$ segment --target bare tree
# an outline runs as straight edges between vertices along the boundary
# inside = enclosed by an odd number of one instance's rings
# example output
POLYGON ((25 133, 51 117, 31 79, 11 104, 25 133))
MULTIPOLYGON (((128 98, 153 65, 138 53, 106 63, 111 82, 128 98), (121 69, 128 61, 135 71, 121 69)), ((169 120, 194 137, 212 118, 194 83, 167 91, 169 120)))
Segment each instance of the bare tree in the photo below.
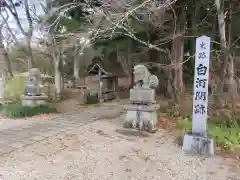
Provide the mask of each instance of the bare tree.
POLYGON ((13 0, 9 0, 7 1, 5 0, 5 5, 8 10, 14 18, 16 22, 17 26, 21 32, 24 37, 24 39, 26 44, 25 48, 26 46, 25 52, 27 53, 28 59, 28 68, 32 68, 34 63, 34 59, 33 57, 31 45, 31 41, 33 33, 33 23, 32 18, 30 13, 30 9, 29 5, 28 0, 24 0, 24 9, 28 23, 28 30, 24 30, 24 27, 20 20, 19 10, 18 12, 17 9, 13 0))
MULTIPOLYGON (((220 41, 220 46, 223 53, 223 56, 220 57, 223 63, 222 63, 219 81, 217 88, 217 92, 216 100, 220 107, 224 104, 220 103, 222 102, 220 98, 222 97, 221 94, 223 92, 223 88, 225 84, 228 84, 228 91, 231 97, 230 97, 232 102, 234 103, 236 98, 237 98, 238 94, 236 89, 237 89, 236 81, 234 79, 234 58, 230 52, 230 45, 231 37, 228 38, 229 43, 228 41, 227 43, 226 30, 225 14, 224 9, 225 11, 224 4, 224 0, 215 0, 215 4, 217 9, 217 13, 219 29, 220 41)), ((227 13, 231 16, 230 12, 227 13)), ((231 4, 230 6, 230 11, 231 11, 231 4)))
POLYGON ((6 21, 4 21, 9 19, 9 14, 6 13, 6 15, 8 16, 4 17, 4 19, 0 25, 0 43, 1 53, 3 54, 5 63, 6 70, 9 76, 12 77, 13 77, 13 75, 11 63, 9 58, 8 51, 6 47, 6 45, 4 45, 4 39, 3 32, 4 26, 6 23, 6 21))
MULTIPOLYGON (((176 15, 174 11, 176 0, 162 1, 157 6, 154 1, 146 0, 138 4, 134 4, 126 0, 118 1, 115 0, 111 1, 103 1, 103 5, 99 8, 93 9, 93 12, 89 18, 91 22, 87 31, 91 30, 90 41, 93 45, 96 39, 105 39, 110 40, 117 36, 123 36, 131 42, 137 42, 144 52, 148 52, 151 50, 156 51, 160 54, 164 54, 168 59, 169 65, 167 66, 157 62, 153 64, 159 69, 163 68, 171 71, 172 77, 171 83, 173 87, 174 91, 171 91, 176 95, 175 99, 179 102, 180 97, 183 92, 182 66, 187 61, 183 61, 184 49, 184 39, 185 27, 181 26, 185 23, 184 16, 185 16, 183 7, 181 13, 176 15), (143 39, 136 35, 137 30, 135 30, 131 23, 132 18, 137 21, 145 27, 150 27, 146 31, 157 30, 162 29, 162 37, 159 36, 155 41, 143 39), (174 21, 173 26, 171 26, 171 30, 164 34, 164 28, 165 21, 174 21), (165 19, 166 11, 172 11, 173 16, 172 19, 165 19), (170 44, 172 41, 172 55, 169 46, 164 46, 164 44, 170 44), (182 17, 179 20, 178 16, 179 15, 182 17)), ((121 64, 127 75, 132 76, 131 72, 133 63, 131 58, 133 53, 130 47, 124 52, 117 48, 115 50, 117 53, 118 60, 121 64)), ((59 14, 52 26, 57 23, 57 19, 61 18, 59 14)), ((70 9, 68 8, 62 8, 63 13, 70 9)), ((64 36, 75 34, 75 37, 77 33, 69 33, 64 36)), ((79 5, 75 3, 70 5, 74 7, 79 5)))
MULTIPOLYGON (((62 52, 62 47, 61 43, 58 43, 55 32, 55 30, 54 26, 49 26, 49 28, 47 28, 45 27, 49 25, 47 21, 43 23, 43 28, 46 34, 45 44, 46 50, 52 58, 53 62, 54 72, 55 83, 56 93, 56 100, 60 100, 64 85, 63 79, 62 67, 62 56, 61 58, 62 52)), ((48 14, 52 13, 53 9, 52 8, 51 2, 50 0, 46 0, 46 4, 41 3, 41 5, 45 13, 48 14)))
POLYGON ((73 51, 71 52, 75 53, 73 55, 73 59, 74 73, 73 71, 74 77, 75 79, 79 79, 80 78, 79 74, 80 66, 80 55, 79 57, 80 52, 79 51, 80 47, 80 43, 78 39, 77 40, 74 36, 69 38, 71 38, 70 42, 71 41, 73 44, 73 49, 72 47, 73 51))

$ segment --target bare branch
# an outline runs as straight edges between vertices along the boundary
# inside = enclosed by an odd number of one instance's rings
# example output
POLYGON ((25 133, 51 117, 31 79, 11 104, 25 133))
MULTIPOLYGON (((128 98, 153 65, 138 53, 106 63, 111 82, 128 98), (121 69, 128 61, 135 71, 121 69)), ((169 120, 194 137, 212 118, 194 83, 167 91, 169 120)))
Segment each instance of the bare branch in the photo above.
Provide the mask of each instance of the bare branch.
POLYGON ((6 0, 5 0, 6 6, 7 8, 14 18, 17 24, 19 29, 20 29, 23 35, 24 35, 26 34, 20 21, 20 19, 14 3, 13 0, 7 0, 9 1, 11 5, 8 4, 6 0))
POLYGON ((28 28, 29 26, 28 33, 28 37, 31 37, 33 32, 33 23, 29 8, 28 0, 24 0, 24 6, 26 15, 28 22, 28 28))
POLYGON ((6 18, 3 14, 3 11, 0 11, 0 15, 3 21, 4 25, 6 25, 7 32, 8 31, 11 35, 12 37, 15 41, 16 42, 18 43, 18 41, 15 35, 9 25, 8 22, 9 15, 7 11, 4 11, 7 16, 6 18))

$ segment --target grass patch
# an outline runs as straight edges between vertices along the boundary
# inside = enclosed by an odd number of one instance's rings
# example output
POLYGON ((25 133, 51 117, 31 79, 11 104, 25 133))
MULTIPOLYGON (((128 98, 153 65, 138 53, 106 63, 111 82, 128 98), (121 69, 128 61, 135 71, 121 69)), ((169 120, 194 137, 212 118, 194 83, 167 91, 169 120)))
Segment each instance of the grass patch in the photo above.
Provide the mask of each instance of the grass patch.
POLYGON ((18 102, 20 101, 20 97, 23 93, 24 95, 25 87, 26 77, 22 76, 16 76, 13 78, 5 81, 4 88, 4 98, 5 100, 9 100, 14 102, 18 102))
MULTIPOLYGON (((13 78, 9 79, 6 79, 4 86, 4 99, 7 100, 14 102, 20 102, 20 97, 25 91, 26 83, 28 76, 25 76, 27 75, 23 73, 21 74, 16 74, 13 78)), ((52 78, 47 76, 41 75, 43 76, 42 80, 44 81, 42 82, 51 82, 52 80, 52 78)))
POLYGON ((101 107, 101 104, 86 104, 83 106, 88 107, 101 107))
POLYGON ((21 104, 10 104, 6 105, 2 105, 0 108, 0 114, 3 116, 10 118, 19 118, 28 117, 36 115, 45 114, 53 113, 57 113, 57 110, 55 108, 51 108, 45 105, 44 105, 33 107, 22 106, 21 104))
MULTIPOLYGON (((240 148, 240 121, 238 120, 233 120, 217 122, 209 120, 208 122, 207 133, 214 138, 214 140, 217 146, 221 148, 221 149, 233 151, 240 148)), ((185 132, 187 131, 191 131, 192 126, 192 122, 190 118, 183 118, 185 119, 178 120, 177 124, 178 128, 179 128, 185 132)))

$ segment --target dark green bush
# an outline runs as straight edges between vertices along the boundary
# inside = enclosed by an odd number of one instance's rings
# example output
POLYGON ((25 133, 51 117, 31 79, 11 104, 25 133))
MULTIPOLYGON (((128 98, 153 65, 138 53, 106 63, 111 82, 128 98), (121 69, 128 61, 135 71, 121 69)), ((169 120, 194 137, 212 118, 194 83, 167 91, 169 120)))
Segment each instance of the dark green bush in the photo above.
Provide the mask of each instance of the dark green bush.
POLYGON ((99 103, 98 96, 98 94, 88 94, 86 98, 86 103, 89 104, 95 104, 99 103))
POLYGON ((45 105, 35 106, 37 107, 31 107, 23 106, 20 104, 9 104, 7 105, 2 105, 0 108, 0 113, 3 117, 4 116, 11 118, 19 118, 26 117, 43 114, 53 113, 57 113, 57 110, 55 108, 51 108, 45 105))

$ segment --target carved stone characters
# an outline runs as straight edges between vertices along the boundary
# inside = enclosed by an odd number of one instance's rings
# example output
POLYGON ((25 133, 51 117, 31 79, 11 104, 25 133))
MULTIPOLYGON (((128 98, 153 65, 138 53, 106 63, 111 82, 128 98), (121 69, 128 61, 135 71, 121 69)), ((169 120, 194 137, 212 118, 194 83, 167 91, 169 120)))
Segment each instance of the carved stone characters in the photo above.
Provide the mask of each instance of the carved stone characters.
POLYGON ((147 66, 141 65, 137 65, 135 66, 134 67, 134 73, 133 71, 134 76, 134 80, 135 84, 134 88, 141 88, 139 87, 146 88, 150 88, 154 89, 157 88, 158 84, 159 84, 159 80, 158 80, 157 76, 151 74, 146 67, 147 66))

